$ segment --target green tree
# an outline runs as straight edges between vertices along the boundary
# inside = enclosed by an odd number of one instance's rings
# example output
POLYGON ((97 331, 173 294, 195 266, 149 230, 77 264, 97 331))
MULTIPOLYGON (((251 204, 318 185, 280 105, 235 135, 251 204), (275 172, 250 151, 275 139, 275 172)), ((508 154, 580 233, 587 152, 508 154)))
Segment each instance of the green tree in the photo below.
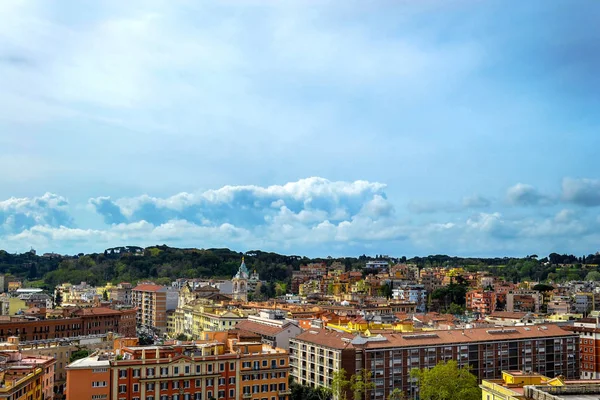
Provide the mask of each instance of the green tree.
POLYGON ((56 292, 54 300, 54 306, 56 307, 60 307, 62 304, 63 299, 62 294, 62 292, 59 288, 56 292))
POLYGON ((465 313, 465 309, 464 307, 454 303, 451 303, 449 307, 445 310, 445 313, 455 315, 462 315, 465 313))
POLYGON ((600 281, 600 272, 596 271, 590 271, 586 276, 585 280, 588 281, 600 281))
POLYGON ((79 359, 85 358, 89 356, 89 351, 85 349, 81 349, 74 351, 71 355, 69 361, 69 363, 71 363, 79 359))
POLYGON ((380 295, 389 299, 391 298, 393 293, 391 284, 389 283, 384 283, 380 288, 380 295))
POLYGON ((363 400, 366 398, 366 394, 371 390, 374 389, 375 385, 372 381, 372 372, 368 370, 362 369, 355 374, 351 376, 350 383, 350 387, 353 394, 353 400, 363 400))
POLYGON ((414 368, 410 373, 411 376, 417 379, 419 387, 419 396, 421 400, 479 400, 481 397, 481 391, 478 386, 477 377, 470 373, 468 369, 459 367, 456 361, 452 360, 446 362, 441 362, 433 368, 420 370, 414 368))
POLYGON ((102 297, 103 301, 108 301, 109 299, 107 290, 104 290, 102 294, 102 297))
POLYGON ((403 391, 398 388, 395 388, 389 395, 387 400, 405 400, 407 399, 406 396, 403 391))
POLYGON ((331 389, 334 400, 347 400, 347 391, 351 382, 347 379, 347 375, 345 369, 341 368, 333 373, 332 380, 331 389))

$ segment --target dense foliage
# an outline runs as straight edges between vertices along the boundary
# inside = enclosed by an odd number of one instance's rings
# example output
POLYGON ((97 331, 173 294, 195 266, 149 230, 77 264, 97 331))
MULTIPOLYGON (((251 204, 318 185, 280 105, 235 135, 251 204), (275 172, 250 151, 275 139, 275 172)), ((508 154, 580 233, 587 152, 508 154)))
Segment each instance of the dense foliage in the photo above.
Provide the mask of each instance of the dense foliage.
POLYGON ((433 368, 420 370, 415 368, 411 372, 411 376, 417 379, 419 387, 419 396, 421 400, 477 400, 481 399, 481 390, 479 389, 477 377, 470 373, 468 369, 459 367, 456 361, 452 360, 446 362, 441 362, 433 368))
MULTIPOLYGON (((51 257, 38 256, 33 251, 14 255, 0 249, 0 274, 9 274, 39 286, 49 289, 63 282, 77 283, 85 281, 93 285, 100 285, 108 281, 115 283, 125 281, 134 283, 143 280, 153 280, 159 283, 167 283, 176 278, 188 277, 195 278, 230 278, 238 269, 242 256, 246 257, 246 265, 251 270, 256 270, 268 284, 261 288, 261 295, 267 297, 284 292, 290 281, 292 270, 297 270, 300 265, 315 262, 324 262, 330 264, 334 261, 341 261, 347 269, 362 270, 364 274, 369 274, 364 268, 366 261, 385 258, 381 256, 371 257, 365 255, 337 259, 290 256, 256 250, 242 253, 226 249, 180 249, 161 245, 143 249, 131 246, 109 249, 102 253, 84 254, 69 257, 55 255, 51 257)), ((404 256, 398 261, 416 264, 419 269, 433 267, 463 267, 468 271, 487 271, 508 281, 516 282, 525 280, 554 282, 570 280, 600 280, 600 255, 576 256, 553 253, 541 260, 535 255, 519 258, 465 258, 436 255, 408 259, 404 256)), ((446 309, 463 297, 462 288, 454 288, 446 293, 436 293, 446 309)), ((391 296, 391 287, 381 287, 380 294, 387 297, 391 296)))

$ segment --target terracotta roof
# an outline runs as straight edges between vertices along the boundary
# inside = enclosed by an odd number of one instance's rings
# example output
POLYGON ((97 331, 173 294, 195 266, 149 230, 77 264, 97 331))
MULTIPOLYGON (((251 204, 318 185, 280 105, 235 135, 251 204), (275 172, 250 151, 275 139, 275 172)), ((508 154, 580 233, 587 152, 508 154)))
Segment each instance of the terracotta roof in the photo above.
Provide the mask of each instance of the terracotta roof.
POLYGON ((272 326, 267 325, 247 320, 239 322, 236 326, 237 329, 262 335, 271 336, 277 335, 279 333, 284 330, 284 328, 272 326))
POLYGON ((117 310, 112 309, 105 307, 92 307, 90 308, 83 308, 75 312, 74 314, 83 315, 114 315, 121 314, 121 312, 117 310))
POLYGON ((365 348, 404 347, 456 344, 504 340, 511 340, 572 336, 578 337, 577 335, 566 331, 556 325, 546 325, 542 326, 519 327, 493 328, 484 328, 444 330, 421 332, 416 332, 404 334, 386 334, 382 335, 388 340, 367 343, 365 348))
POLYGON ((500 311, 496 311, 489 315, 490 318, 502 318, 517 319, 521 319, 527 315, 527 313, 523 312, 514 312, 500 311))
POLYGON ((351 334, 323 329, 314 329, 312 328, 298 335, 295 339, 296 340, 312 343, 331 348, 340 349, 353 348, 350 342, 355 336, 351 334))
POLYGON ((166 287, 158 285, 152 284, 140 284, 133 288, 132 290, 139 291, 153 292, 157 292, 165 288, 166 287))

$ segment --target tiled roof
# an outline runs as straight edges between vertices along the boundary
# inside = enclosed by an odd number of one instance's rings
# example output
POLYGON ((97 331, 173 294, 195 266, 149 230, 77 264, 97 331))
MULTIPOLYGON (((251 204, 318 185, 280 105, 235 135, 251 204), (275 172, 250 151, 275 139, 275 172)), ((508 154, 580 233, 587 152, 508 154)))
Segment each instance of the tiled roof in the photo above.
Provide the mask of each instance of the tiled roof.
POLYGON ((354 348, 349 342, 355 337, 351 334, 324 329, 310 329, 298 335, 295 339, 298 340, 316 344, 327 347, 338 349, 354 348))
POLYGON ((415 332, 404 334, 387 334, 383 335, 387 340, 367 343, 366 348, 399 347, 409 347, 435 345, 456 344, 503 340, 512 340, 542 338, 565 336, 573 336, 573 334, 564 330, 560 327, 556 325, 547 325, 543 326, 518 327, 496 328, 485 328, 444 330, 421 332, 415 332))
MULTIPOLYGON (((369 340, 363 337, 360 341, 366 349, 379 348, 412 347, 457 344, 464 344, 489 341, 545 338, 570 336, 577 337, 577 335, 566 331, 556 325, 548 325, 544 326, 519 327, 495 328, 485 328, 445 330, 404 333, 398 333, 382 334, 379 340, 369 340)), ((297 336, 295 339, 328 347, 343 349, 353 345, 346 341, 359 338, 359 336, 322 329, 310 329, 297 336)))
POLYGON ((117 310, 112 309, 105 307, 92 307, 90 308, 83 308, 75 312, 75 314, 80 315, 114 315, 121 314, 121 312, 117 310))
POLYGON ((496 311, 489 315, 490 318, 503 318, 516 319, 520 319, 526 316, 528 314, 524 312, 514 312, 500 311, 496 311))
POLYGON ((139 291, 153 292, 157 292, 166 288, 163 286, 152 284, 140 284, 133 288, 132 290, 139 291))
POLYGON ((246 331, 262 335, 271 336, 277 335, 279 333, 284 330, 284 328, 272 326, 267 325, 247 320, 239 322, 236 326, 237 329, 246 331))

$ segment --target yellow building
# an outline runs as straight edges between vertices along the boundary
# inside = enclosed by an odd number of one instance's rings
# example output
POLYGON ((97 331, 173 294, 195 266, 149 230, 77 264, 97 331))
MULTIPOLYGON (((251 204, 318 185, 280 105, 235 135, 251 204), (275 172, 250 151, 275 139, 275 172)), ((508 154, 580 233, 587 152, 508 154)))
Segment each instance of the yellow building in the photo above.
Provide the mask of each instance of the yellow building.
POLYGON ((482 390, 482 400, 521 400, 525 399, 524 394, 524 386, 564 386, 564 382, 559 378, 551 378, 535 373, 526 373, 519 371, 508 372, 502 371, 502 379, 490 380, 483 380, 480 386, 482 390))
POLYGON ((0 377, 3 383, 0 387, 0 399, 13 400, 43 400, 43 368, 34 367, 24 368, 11 368, 6 369, 0 373, 0 377))

